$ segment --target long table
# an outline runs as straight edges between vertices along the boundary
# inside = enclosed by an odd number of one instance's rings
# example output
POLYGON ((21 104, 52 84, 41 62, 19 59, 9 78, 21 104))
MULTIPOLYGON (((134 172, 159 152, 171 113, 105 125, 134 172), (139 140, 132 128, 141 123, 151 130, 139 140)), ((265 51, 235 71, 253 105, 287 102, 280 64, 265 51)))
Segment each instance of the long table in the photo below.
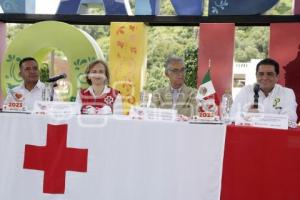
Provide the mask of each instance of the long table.
POLYGON ((227 130, 223 166, 222 190, 221 197, 222 200, 295 200, 300 199, 300 129, 278 130, 273 129, 257 128, 233 126, 228 126, 227 130))
POLYGON ((51 116, 8 114, 1 113, 0 118, 0 199, 11 200, 50 200, 139 200, 220 200, 222 165, 226 127, 222 125, 208 125, 190 124, 186 122, 168 122, 132 120, 125 117, 85 116, 71 116, 65 119, 60 116, 51 116))
POLYGON ((0 199, 13 200, 34 199, 69 200, 90 199, 113 200, 153 200, 220 200, 296 200, 300 199, 300 129, 278 130, 235 126, 192 124, 181 122, 172 123, 168 122, 131 120, 125 117, 114 118, 97 116, 72 116, 66 120, 51 116, 8 114, 0 113, 0 199), (54 166, 60 166, 64 161, 57 152, 61 152, 64 148, 70 151, 66 159, 72 166, 61 174, 51 173, 47 175, 46 171, 57 171, 57 167, 47 168, 56 159, 54 166), (51 144, 55 146, 45 154, 41 152, 51 144), (56 143, 62 140, 66 143, 56 143))

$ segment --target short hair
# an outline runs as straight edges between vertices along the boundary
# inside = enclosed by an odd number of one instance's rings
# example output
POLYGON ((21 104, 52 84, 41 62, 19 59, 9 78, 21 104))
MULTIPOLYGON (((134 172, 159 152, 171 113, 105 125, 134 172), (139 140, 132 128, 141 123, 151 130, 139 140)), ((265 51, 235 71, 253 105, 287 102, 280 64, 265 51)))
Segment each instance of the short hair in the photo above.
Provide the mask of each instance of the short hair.
POLYGON ((269 58, 266 58, 262 60, 256 65, 256 73, 257 73, 260 66, 261 65, 270 65, 274 66, 274 69, 276 73, 276 75, 279 75, 279 63, 273 59, 269 58))
POLYGON ((107 84, 109 84, 110 80, 110 75, 109 71, 108 66, 105 61, 101 60, 96 60, 92 62, 88 65, 88 66, 85 72, 86 76, 86 80, 89 85, 92 85, 92 83, 90 79, 89 80, 88 75, 90 73, 91 67, 92 69, 95 65, 99 64, 102 64, 104 66, 105 70, 105 75, 107 79, 107 84))
POLYGON ((38 63, 36 59, 32 57, 26 57, 22 59, 21 59, 19 63, 19 69, 23 68, 22 67, 22 64, 27 61, 36 61, 34 62, 38 63))
POLYGON ((168 67, 171 62, 181 62, 184 64, 182 65, 186 65, 184 63, 184 59, 181 57, 173 55, 172 55, 168 57, 165 63, 165 72, 167 72, 168 67))

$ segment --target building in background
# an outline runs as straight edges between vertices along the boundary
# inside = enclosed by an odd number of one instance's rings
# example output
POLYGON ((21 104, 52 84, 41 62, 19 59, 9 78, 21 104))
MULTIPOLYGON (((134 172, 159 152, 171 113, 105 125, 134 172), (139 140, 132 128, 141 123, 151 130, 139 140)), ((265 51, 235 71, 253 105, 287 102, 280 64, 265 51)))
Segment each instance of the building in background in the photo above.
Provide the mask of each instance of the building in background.
POLYGON ((256 82, 256 75, 255 77, 256 71, 256 66, 260 59, 251 59, 251 61, 246 63, 243 63, 235 62, 233 68, 233 78, 232 95, 234 99, 236 95, 237 95, 242 87, 246 85, 252 84, 256 82))

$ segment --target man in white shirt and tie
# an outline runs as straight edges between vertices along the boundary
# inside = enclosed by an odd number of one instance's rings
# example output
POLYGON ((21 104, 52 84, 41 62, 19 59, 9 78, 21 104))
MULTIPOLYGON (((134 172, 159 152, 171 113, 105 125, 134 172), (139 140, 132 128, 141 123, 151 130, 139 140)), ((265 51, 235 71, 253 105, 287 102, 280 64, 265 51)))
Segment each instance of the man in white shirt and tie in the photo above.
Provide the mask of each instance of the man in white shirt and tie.
POLYGON ((8 105, 9 103, 22 102, 23 106, 25 106, 28 110, 32 110, 35 101, 41 101, 42 99, 42 92, 45 87, 44 83, 43 83, 39 80, 40 78, 40 73, 37 61, 33 58, 31 57, 27 57, 22 59, 19 63, 19 67, 20 71, 19 74, 21 78, 22 76, 23 81, 20 85, 13 88, 13 89, 9 90, 6 98, 3 105, 8 105))
POLYGON ((282 86, 277 84, 279 77, 279 64, 275 60, 268 58, 262 60, 257 64, 256 69, 256 74, 257 84, 244 86, 236 97, 232 106, 231 111, 231 118, 235 120, 235 118, 239 112, 258 112, 278 114, 283 114, 288 116, 289 121, 296 122, 297 120, 297 115, 296 111, 297 105, 295 97, 293 90, 282 86), (257 97, 255 97, 255 92, 257 97))

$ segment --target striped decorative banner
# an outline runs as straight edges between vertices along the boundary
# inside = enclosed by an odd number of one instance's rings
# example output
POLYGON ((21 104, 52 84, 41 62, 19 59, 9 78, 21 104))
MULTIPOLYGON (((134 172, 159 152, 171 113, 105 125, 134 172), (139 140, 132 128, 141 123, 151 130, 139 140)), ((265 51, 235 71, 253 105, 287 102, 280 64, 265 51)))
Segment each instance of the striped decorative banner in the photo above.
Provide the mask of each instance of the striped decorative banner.
POLYGON ((142 88, 144 76, 146 69, 147 47, 147 37, 146 28, 143 23, 123 23, 115 22, 111 24, 110 33, 110 43, 109 66, 111 74, 111 86, 116 89, 120 91, 122 95, 125 112, 131 107, 129 106, 139 103, 140 99, 140 92, 142 88))

